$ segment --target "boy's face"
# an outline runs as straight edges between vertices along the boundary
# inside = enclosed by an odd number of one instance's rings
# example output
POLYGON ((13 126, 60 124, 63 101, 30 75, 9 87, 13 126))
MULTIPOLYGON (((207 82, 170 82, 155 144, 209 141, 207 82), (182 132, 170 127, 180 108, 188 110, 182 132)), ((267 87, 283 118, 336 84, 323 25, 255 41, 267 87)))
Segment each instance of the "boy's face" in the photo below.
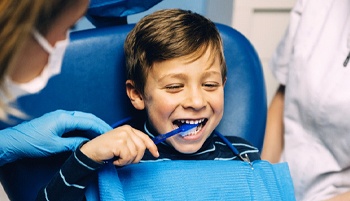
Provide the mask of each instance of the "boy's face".
POLYGON ((221 68, 218 55, 213 59, 210 55, 210 50, 208 50, 198 59, 192 62, 190 58, 183 57, 155 63, 150 71, 146 80, 145 91, 145 95, 134 101, 132 100, 134 106, 138 109, 146 109, 150 123, 156 130, 160 134, 166 133, 176 128, 180 125, 182 120, 197 121, 202 121, 196 132, 190 135, 183 137, 180 135, 176 135, 167 139, 167 142, 180 152, 185 153, 193 153, 199 150, 205 141, 219 123, 223 115, 224 107, 224 84, 222 78, 221 68))

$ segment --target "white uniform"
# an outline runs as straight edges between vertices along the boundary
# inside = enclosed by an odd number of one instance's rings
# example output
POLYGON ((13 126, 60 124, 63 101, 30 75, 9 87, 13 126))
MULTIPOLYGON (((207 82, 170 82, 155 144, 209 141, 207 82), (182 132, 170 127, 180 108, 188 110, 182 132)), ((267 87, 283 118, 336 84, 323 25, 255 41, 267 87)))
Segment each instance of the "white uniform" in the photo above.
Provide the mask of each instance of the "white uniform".
POLYGON ((299 0, 291 13, 290 25, 273 58, 271 67, 276 77, 280 83, 286 86, 285 97, 284 123, 285 127, 283 160, 289 163, 291 174, 294 182, 297 200, 322 200, 350 190, 350 61, 345 68, 343 63, 350 51, 350 0, 299 0))

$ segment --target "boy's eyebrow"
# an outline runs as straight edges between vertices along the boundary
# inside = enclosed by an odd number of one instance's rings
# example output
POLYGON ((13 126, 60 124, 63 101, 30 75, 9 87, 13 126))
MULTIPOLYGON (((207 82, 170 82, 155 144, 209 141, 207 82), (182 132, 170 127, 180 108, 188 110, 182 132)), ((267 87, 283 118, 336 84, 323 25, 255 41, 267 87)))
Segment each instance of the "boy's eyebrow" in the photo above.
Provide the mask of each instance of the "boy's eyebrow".
POLYGON ((203 74, 206 76, 208 76, 213 74, 221 76, 221 71, 208 71, 203 74))
MULTIPOLYGON (((210 68, 212 68, 216 60, 215 56, 208 59, 210 59, 210 62, 205 69, 207 72, 204 73, 206 77, 207 76, 211 74, 217 74, 221 76, 221 71, 209 71, 210 68)), ((162 81, 164 79, 169 77, 173 78, 186 79, 186 74, 182 73, 169 73, 171 74, 167 74, 162 76, 158 79, 158 81, 162 81)))
MULTIPOLYGON (((188 76, 184 73, 169 73, 171 74, 167 74, 159 78, 158 80, 160 83, 163 79, 171 77, 169 78, 176 78, 183 79, 183 80, 187 79, 188 76)), ((210 77, 208 76, 215 74, 213 75, 217 75, 221 77, 222 75, 221 76, 221 71, 216 71, 212 70, 214 71, 207 71, 203 73, 204 77, 210 77)))
POLYGON ((186 74, 182 73, 172 73, 164 75, 158 79, 158 81, 162 81, 163 79, 171 77, 171 78, 175 78, 186 79, 186 74))
POLYGON ((215 79, 217 78, 221 78, 222 76, 222 75, 221 71, 208 71, 203 74, 202 79, 215 78, 215 79))
POLYGON ((204 69, 208 71, 204 74, 214 74, 212 73, 217 74, 219 74, 221 77, 221 73, 223 72, 219 71, 210 70, 212 71, 209 70, 213 67, 216 60, 217 59, 216 56, 212 57, 212 56, 209 57, 210 61, 209 65, 204 69))

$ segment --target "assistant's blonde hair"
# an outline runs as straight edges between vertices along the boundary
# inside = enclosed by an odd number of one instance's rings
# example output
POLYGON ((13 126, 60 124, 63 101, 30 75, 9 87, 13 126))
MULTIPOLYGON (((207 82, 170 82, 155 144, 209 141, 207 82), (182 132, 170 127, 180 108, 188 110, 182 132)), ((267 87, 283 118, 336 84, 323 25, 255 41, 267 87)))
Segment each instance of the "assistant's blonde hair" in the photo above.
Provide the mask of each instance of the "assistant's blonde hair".
POLYGON ((69 6, 74 5, 80 1, 76 0, 1 0, 0 3, 0 74, 0 89, 2 93, 0 97, 0 120, 7 120, 9 114, 16 116, 22 116, 22 114, 19 110, 9 106, 5 103, 5 99, 8 99, 11 94, 4 86, 4 79, 6 75, 11 69, 18 58, 19 60, 19 53, 30 36, 34 27, 44 35, 45 35, 52 24, 52 23, 57 17, 62 12, 69 6))
MULTIPOLYGON (((33 1, 29 0, 2 0, 0 3, 0 28, 1 26, 0 35, 0 88, 3 93, 2 95, 7 97, 10 95, 6 88, 3 86, 5 76, 13 64, 16 59, 18 58, 18 54, 23 46, 24 43, 30 35, 30 33, 35 24, 41 8, 46 0, 37 0, 33 1)), ((6 105, 4 101, 5 97, 0 98, 0 119, 5 120, 7 119, 7 114, 14 114, 17 116, 19 111, 6 105)))

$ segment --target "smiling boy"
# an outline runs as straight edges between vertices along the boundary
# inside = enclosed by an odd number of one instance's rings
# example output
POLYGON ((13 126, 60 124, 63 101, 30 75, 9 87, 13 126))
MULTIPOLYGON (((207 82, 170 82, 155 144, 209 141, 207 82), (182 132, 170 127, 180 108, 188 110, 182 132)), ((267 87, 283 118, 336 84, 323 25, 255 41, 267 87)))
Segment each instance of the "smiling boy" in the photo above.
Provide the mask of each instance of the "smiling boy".
MULTIPOLYGON (((198 14, 178 9, 168 9, 154 12, 140 20, 128 35, 124 45, 127 71, 126 92, 133 106, 144 113, 144 118, 133 119, 125 125, 120 126, 81 145, 62 167, 59 173, 54 176, 47 188, 55 200, 64 200, 68 197, 72 200, 84 200, 85 187, 94 180, 98 169, 105 165, 105 161, 112 161, 115 166, 123 166, 133 163, 166 160, 242 160, 237 154, 247 156, 252 161, 261 159, 258 150, 242 138, 234 136, 221 136, 214 132, 222 118, 224 110, 224 88, 226 80, 226 66, 224 57, 221 37, 214 23, 198 14), (173 130, 184 124, 198 124, 197 129, 185 136, 175 135, 156 145, 150 139, 156 136, 173 130), (238 154, 232 150, 231 145, 238 149, 238 154), (65 191, 65 198, 59 193, 65 191)), ((46 201, 43 191, 38 197, 46 201)))
MULTIPOLYGON (((142 130, 152 138, 161 133, 166 133, 186 123, 198 123, 196 131, 184 136, 178 135, 168 138, 165 142, 158 145, 159 156, 158 160, 190 159, 225 160, 238 159, 237 155, 233 153, 223 140, 213 134, 214 130, 219 124, 224 112, 224 87, 226 79, 226 65, 224 57, 221 37, 214 23, 199 14, 178 9, 167 9, 155 12, 141 19, 127 37, 124 47, 126 56, 127 72, 126 90, 133 106, 139 110, 145 110, 147 119, 142 130)), ((241 138, 231 136, 227 138, 238 150, 242 154, 247 152, 250 160, 260 159, 257 149, 241 138)), ((142 161, 151 160, 157 160, 147 149, 142 161)))

